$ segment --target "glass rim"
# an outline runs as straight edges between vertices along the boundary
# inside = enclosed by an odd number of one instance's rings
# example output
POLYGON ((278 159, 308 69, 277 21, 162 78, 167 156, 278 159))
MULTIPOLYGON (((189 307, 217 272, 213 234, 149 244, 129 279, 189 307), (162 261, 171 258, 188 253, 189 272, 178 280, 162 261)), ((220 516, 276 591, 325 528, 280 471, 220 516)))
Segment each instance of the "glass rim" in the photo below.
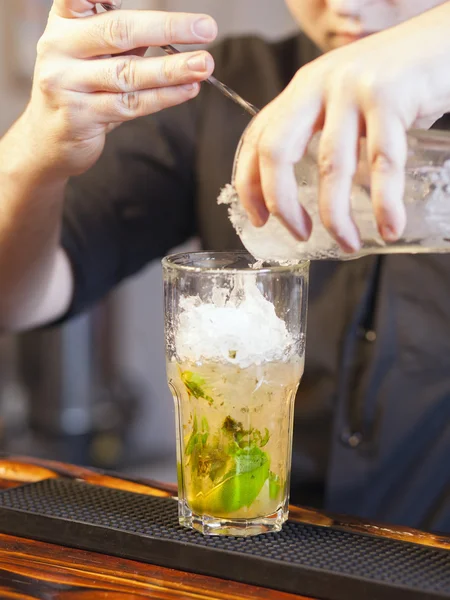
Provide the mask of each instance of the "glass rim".
POLYGON ((252 268, 250 265, 258 261, 248 252, 244 250, 237 250, 235 251, 196 251, 176 253, 165 256, 162 260, 162 264, 163 268, 178 271, 196 273, 223 274, 226 273, 238 273, 242 274, 249 273, 255 274, 286 273, 308 272, 310 261, 308 260, 301 261, 291 265, 275 265, 252 268), (214 266, 199 266, 184 264, 177 262, 183 259, 188 260, 195 260, 195 257, 204 259, 225 256, 228 255, 249 259, 249 265, 247 268, 220 267, 214 266))

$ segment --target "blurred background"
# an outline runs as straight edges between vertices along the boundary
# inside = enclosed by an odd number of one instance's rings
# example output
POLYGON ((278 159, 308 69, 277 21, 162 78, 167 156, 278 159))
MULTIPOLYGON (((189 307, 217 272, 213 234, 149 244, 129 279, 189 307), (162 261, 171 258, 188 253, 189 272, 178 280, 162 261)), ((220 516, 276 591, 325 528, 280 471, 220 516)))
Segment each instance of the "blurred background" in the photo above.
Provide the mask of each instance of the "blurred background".
MULTIPOLYGON (((41 457, 110 469, 119 469, 130 474, 168 481, 176 481, 175 443, 172 399, 167 388, 165 374, 162 295, 162 279, 159 264, 152 264, 135 278, 125 284, 91 312, 58 329, 33 332, 18 336, 0 336, 0 451, 41 457)), ((36 44, 44 28, 51 4, 51 0, 0 0, 0 136, 25 107, 30 89, 36 44)), ((282 0, 227 0, 226 4, 212 0, 123 0, 123 7, 206 12, 218 20, 221 36, 252 32, 272 39, 285 36, 295 29, 282 0)), ((197 247, 194 239, 190 246, 197 247)))

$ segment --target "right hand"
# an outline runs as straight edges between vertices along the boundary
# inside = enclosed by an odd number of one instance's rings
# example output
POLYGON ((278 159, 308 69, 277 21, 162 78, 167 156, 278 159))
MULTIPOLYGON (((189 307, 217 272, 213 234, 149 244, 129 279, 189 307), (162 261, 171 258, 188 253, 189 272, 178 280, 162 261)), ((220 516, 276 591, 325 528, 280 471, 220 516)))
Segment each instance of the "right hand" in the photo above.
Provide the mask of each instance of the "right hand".
POLYGON ((84 172, 94 164, 102 152, 107 132, 121 123, 193 99, 199 92, 199 83, 210 76, 214 68, 213 58, 205 51, 187 52, 179 55, 144 58, 146 47, 170 44, 197 44, 212 42, 218 33, 215 20, 206 15, 144 11, 113 11, 97 15, 94 0, 54 0, 46 29, 38 45, 35 72, 31 99, 24 116, 27 127, 27 143, 40 171, 58 178, 64 178, 84 172))

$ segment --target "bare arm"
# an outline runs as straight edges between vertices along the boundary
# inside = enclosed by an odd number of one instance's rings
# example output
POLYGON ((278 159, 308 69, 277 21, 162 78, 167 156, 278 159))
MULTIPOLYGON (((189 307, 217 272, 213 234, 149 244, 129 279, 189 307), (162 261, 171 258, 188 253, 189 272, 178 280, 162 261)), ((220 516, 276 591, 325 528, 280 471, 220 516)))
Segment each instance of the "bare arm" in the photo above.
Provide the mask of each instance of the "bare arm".
POLYGON ((107 132, 121 123, 183 102, 196 96, 199 90, 198 82, 207 78, 213 70, 213 60, 207 52, 191 52, 176 56, 145 58, 140 48, 175 43, 195 43, 212 41, 217 33, 214 21, 207 16, 147 11, 117 11, 97 16, 93 0, 54 0, 47 29, 39 44, 32 95, 26 111, 0 142, 0 330, 16 330, 38 325, 61 317, 69 306, 73 291, 73 279, 69 262, 59 243, 64 192, 69 177, 88 171, 102 153, 107 132))
POLYGON ((72 294, 72 275, 67 257, 59 245, 60 220, 65 184, 64 180, 52 179, 41 181, 41 173, 45 168, 33 163, 33 148, 27 146, 26 112, 0 142, 0 329, 11 330, 27 328, 59 317, 67 310, 72 294))

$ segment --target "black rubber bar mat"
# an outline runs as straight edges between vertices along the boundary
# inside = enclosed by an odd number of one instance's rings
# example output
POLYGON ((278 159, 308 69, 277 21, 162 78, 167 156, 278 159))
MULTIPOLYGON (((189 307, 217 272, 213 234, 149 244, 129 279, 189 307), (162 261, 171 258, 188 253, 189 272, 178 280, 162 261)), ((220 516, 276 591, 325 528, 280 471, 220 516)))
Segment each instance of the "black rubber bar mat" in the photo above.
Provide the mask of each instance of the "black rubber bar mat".
POLYGON ((209 575, 325 600, 430 600, 434 598, 450 599, 450 551, 335 529, 290 522, 284 525, 282 532, 249 538, 221 537, 207 537, 178 525, 176 500, 169 498, 160 498, 106 488, 68 479, 50 479, 0 492, 0 532, 108 554, 186 571, 209 575))

